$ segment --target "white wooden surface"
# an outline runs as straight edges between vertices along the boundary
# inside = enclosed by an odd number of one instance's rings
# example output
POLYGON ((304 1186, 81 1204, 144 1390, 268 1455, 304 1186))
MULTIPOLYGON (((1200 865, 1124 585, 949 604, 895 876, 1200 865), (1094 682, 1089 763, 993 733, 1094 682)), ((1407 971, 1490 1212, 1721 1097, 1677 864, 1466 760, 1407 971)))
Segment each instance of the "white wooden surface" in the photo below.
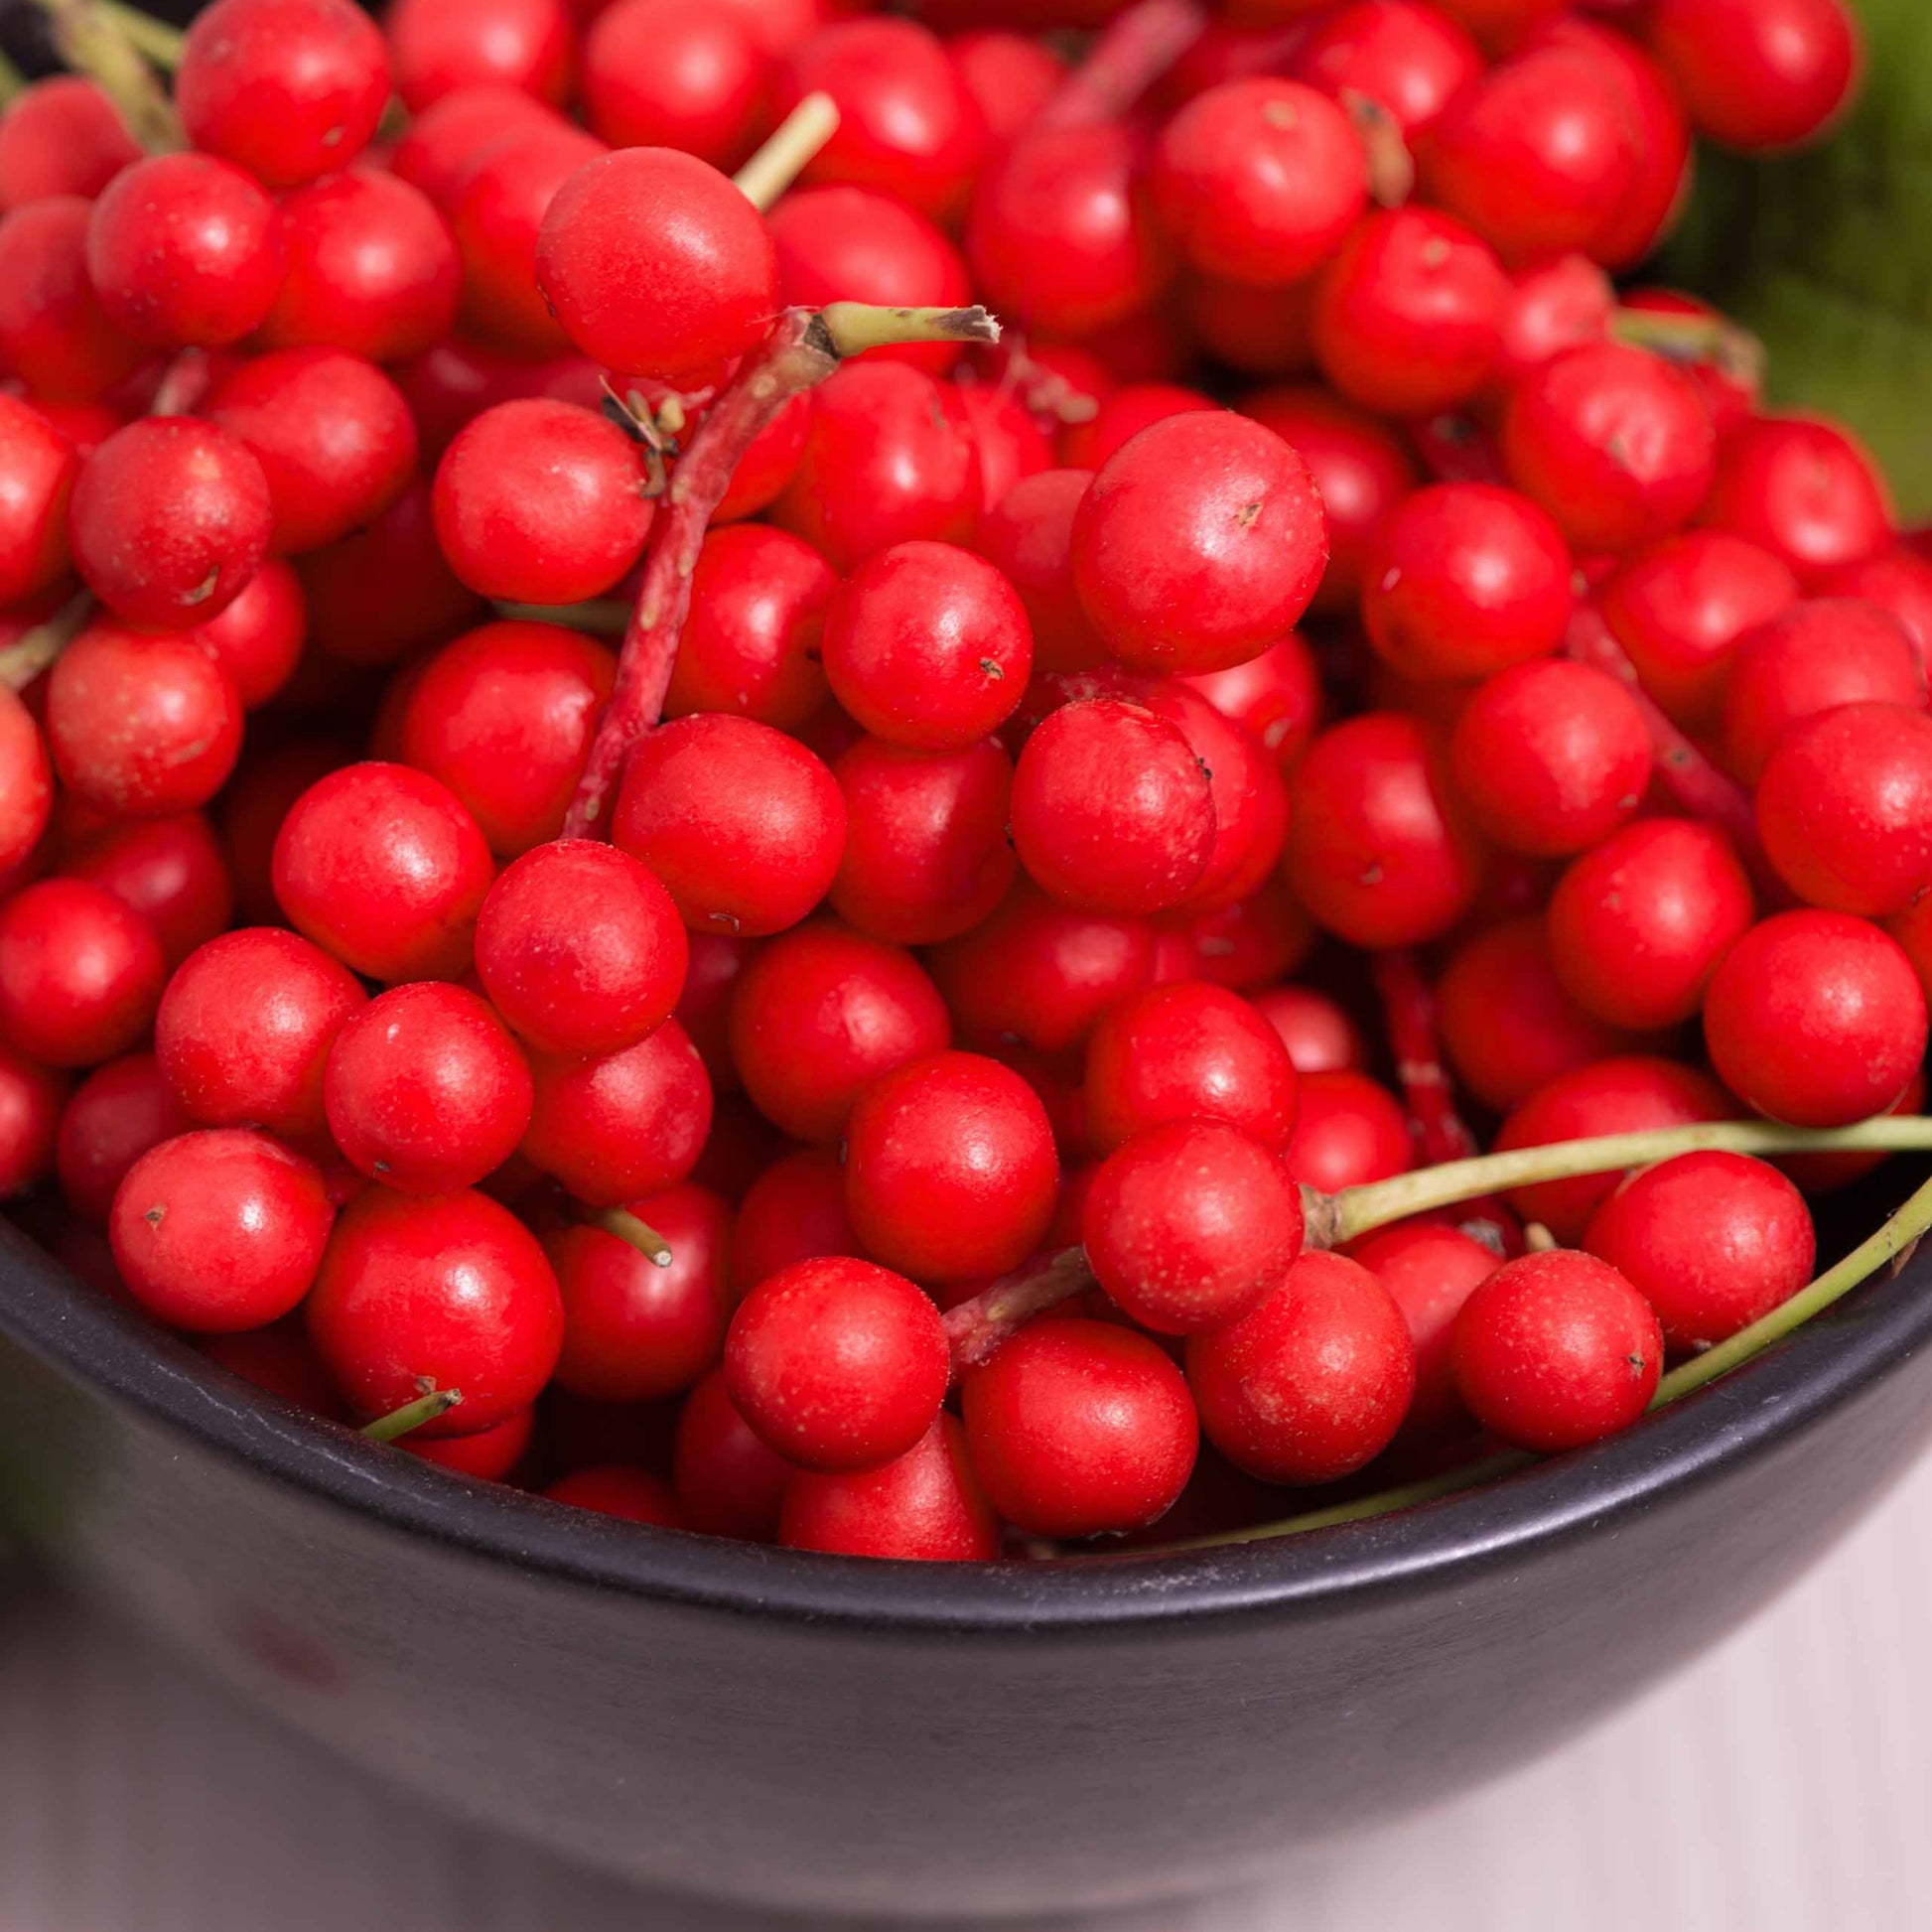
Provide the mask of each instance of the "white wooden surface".
MULTIPOLYGON (((1818 1571, 1713 1656, 1555 1757, 1420 1820, 1305 1860, 1262 1890, 1107 1920, 1106 1932, 1923 1932, 1932 1915, 1932 1465, 1929 1461, 1818 1571)), ((45 1592, 0 1602, 0 1932, 797 1932, 798 1923, 636 1894, 457 1827, 264 1724, 137 1641, 45 1592)))

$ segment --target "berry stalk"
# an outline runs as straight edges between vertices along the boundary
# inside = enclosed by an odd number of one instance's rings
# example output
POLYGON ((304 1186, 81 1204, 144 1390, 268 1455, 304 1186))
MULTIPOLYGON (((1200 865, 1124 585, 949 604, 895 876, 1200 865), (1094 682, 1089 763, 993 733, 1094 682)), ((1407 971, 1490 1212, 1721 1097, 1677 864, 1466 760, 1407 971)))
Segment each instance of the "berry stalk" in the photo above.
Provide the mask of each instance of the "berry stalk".
POLYGON ((761 211, 769 208, 836 132, 841 115, 831 95, 818 91, 807 94, 733 178, 736 186, 761 211))
POLYGON ((411 1402, 364 1426, 360 1433, 367 1439, 382 1443, 392 1443, 433 1421, 462 1403, 462 1391, 454 1389, 432 1390, 411 1402))
POLYGON ((51 666, 70 640, 86 625, 97 606, 91 593, 84 590, 75 593, 58 612, 0 650, 0 685, 17 692, 24 690, 51 666))
POLYGON ((670 1267, 675 1256, 669 1244, 659 1232, 624 1208, 617 1207, 589 1216, 591 1223, 629 1245, 659 1268, 670 1267))
POLYGON ((38 0, 49 16, 52 38, 63 63, 73 71, 93 79, 116 105, 136 140, 150 152, 172 152, 186 146, 178 116, 154 70, 117 14, 98 0, 38 0))
POLYGON ((1418 1154, 1426 1168, 1462 1160, 1476 1153, 1476 1139, 1459 1114, 1451 1081, 1442 1058, 1435 996, 1413 952, 1404 950, 1376 953, 1371 968, 1399 1080, 1415 1134, 1418 1154))
POLYGON ((1054 1255, 1042 1269, 1017 1271, 946 1313, 944 1322, 956 1372, 979 1366, 991 1357, 1011 1334, 1032 1317, 1096 1286, 1084 1249, 1077 1246, 1054 1255))
POLYGON ((1078 126, 1120 119, 1201 35, 1207 24, 1206 11, 1193 0, 1141 0, 1119 15, 1101 32, 1086 56, 1037 116, 1037 125, 1044 128, 1078 126))
POLYGON ((621 643, 619 676, 566 821, 564 837, 584 837, 598 824, 632 745, 659 721, 690 602, 691 580, 710 521, 744 453, 785 402, 828 378, 846 357, 881 345, 917 342, 998 342, 999 326, 983 309, 899 309, 836 302, 821 313, 795 308, 783 313, 762 347, 734 378, 708 411, 670 480, 651 535, 641 589, 621 643))

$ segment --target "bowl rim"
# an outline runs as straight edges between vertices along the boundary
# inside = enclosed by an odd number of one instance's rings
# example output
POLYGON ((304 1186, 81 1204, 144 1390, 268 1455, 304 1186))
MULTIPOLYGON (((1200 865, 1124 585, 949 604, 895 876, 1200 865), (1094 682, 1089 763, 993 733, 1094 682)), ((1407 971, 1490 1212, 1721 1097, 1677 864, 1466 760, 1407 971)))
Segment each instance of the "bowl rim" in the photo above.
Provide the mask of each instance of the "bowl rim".
POLYGON ((381 1445, 260 1390, 85 1284, 10 1222, 0 1220, 0 1332, 59 1373, 252 1474, 445 1548, 565 1584, 670 1604, 815 1625, 911 1633, 1004 1632, 1047 1638, 1267 1616, 1331 1614, 1338 1598, 1451 1589, 1472 1570, 1515 1562, 1667 1502, 1790 1443, 1881 1383, 1932 1337, 1932 1244, 1729 1374, 1596 1447, 1541 1461, 1502 1479, 1388 1515, 1282 1537, 1164 1556, 1127 1551, 1057 1563, 917 1563, 799 1552, 598 1517, 528 1492, 459 1474, 381 1445))

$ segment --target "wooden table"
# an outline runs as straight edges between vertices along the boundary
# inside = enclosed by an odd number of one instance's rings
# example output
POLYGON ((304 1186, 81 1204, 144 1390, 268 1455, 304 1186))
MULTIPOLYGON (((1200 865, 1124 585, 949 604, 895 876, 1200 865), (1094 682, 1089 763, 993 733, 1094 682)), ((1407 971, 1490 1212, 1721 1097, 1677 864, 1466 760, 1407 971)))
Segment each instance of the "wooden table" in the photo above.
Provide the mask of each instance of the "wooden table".
MULTIPOLYGON (((1932 1924, 1932 1466, 1929 1461, 1816 1573, 1716 1654, 1559 1755, 1420 1820, 1305 1859, 1262 1890, 1110 1919, 1107 1932, 1909 1932, 1932 1924)), ((28 1590, 0 1604, 0 1932, 801 1932, 799 1922, 636 1894, 473 1833, 351 1771, 254 1717, 134 1638, 49 1592, 28 1590)))

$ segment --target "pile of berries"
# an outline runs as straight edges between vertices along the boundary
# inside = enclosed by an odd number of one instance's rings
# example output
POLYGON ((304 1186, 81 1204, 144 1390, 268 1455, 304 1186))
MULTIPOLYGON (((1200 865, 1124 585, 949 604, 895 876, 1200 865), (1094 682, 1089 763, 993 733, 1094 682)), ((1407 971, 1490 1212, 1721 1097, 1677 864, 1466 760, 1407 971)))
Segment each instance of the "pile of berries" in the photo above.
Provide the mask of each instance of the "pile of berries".
POLYGON ((1494 1451, 1576 1448, 1635 1422, 1667 1361, 1737 1335, 1813 1276, 1813 1196, 1866 1172, 1883 1152, 1689 1153, 1626 1173, 1554 1174, 1422 1215, 1368 1189, 1462 1155, 1757 1117, 1820 1133, 1918 1107, 1932 960, 1932 565, 1898 532, 1871 462, 1841 428, 1761 410, 1751 342, 1688 296, 1612 283, 1650 255, 1688 193, 1694 138, 1769 150, 1818 136, 1851 92, 1859 49, 1840 0, 1231 0, 1211 22, 1188 0, 928 0, 907 18, 801 0, 393 0, 378 26, 345 0, 215 0, 181 41, 81 0, 53 20, 77 73, 26 86, 0 120, 0 1178, 16 1219, 80 1273, 269 1390, 439 1463, 622 1517, 812 1550, 932 1559, 1222 1532, 1494 1451))

